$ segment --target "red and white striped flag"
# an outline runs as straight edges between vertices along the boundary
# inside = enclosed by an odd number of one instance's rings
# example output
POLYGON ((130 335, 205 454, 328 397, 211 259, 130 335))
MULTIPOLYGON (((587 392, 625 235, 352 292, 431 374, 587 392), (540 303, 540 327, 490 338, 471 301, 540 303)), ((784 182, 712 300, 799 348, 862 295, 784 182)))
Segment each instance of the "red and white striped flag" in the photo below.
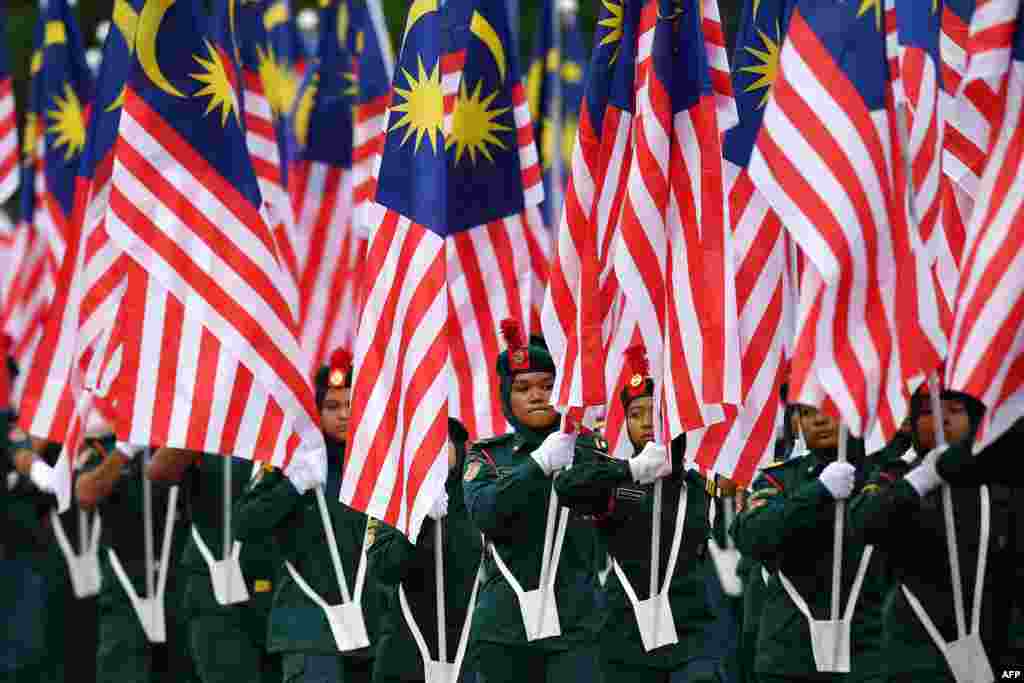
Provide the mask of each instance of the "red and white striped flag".
POLYGON ((137 44, 154 44, 164 77, 155 79, 152 66, 135 62, 126 87, 116 146, 106 227, 113 242, 130 256, 127 286, 109 347, 123 356, 121 370, 109 393, 118 409, 118 436, 132 443, 163 445, 271 461, 284 469, 295 457, 323 459, 324 448, 309 378, 302 367, 296 325, 283 292, 287 275, 265 215, 261 213, 258 183, 246 149, 237 92, 238 73, 230 52, 208 28, 203 10, 194 1, 173 4, 158 26, 140 22, 137 44))
POLYGON ((719 8, 718 0, 704 0, 701 4, 703 10, 702 29, 705 40, 711 80, 716 102, 719 130, 723 134, 739 122, 739 117, 730 68, 727 42, 719 8))
POLYGON ((862 12, 852 4, 819 5, 800 0, 793 13, 757 143, 748 169, 755 184, 809 260, 803 276, 790 388, 791 401, 822 406, 847 424, 853 434, 868 436, 878 422, 883 435, 892 436, 905 412, 905 393, 897 345, 895 296, 898 283, 893 238, 903 214, 893 189, 894 120, 891 116, 886 38, 882 20, 892 2, 862 12))
POLYGON ((637 113, 634 123, 632 159, 617 248, 614 255, 616 273, 629 307, 636 313, 648 356, 666 441, 684 432, 717 423, 725 418, 725 406, 740 404, 740 369, 730 231, 727 222, 722 172, 722 154, 715 101, 708 84, 706 54, 697 13, 681 11, 669 0, 650 0, 641 14, 637 61, 637 113))
POLYGON ((559 229, 556 238, 541 317, 542 331, 556 365, 554 404, 560 408, 607 405, 606 434, 619 431, 621 410, 616 410, 619 374, 624 372, 622 352, 634 343, 631 330, 619 344, 612 341, 620 327, 617 312, 623 309, 612 256, 632 153, 631 140, 633 118, 635 57, 639 10, 635 3, 603 3, 580 116, 559 229))
POLYGON ((979 188, 978 199, 968 232, 965 257, 956 304, 956 318, 946 376, 946 386, 973 395, 988 406, 975 446, 976 451, 983 449, 1024 415, 1024 17, 1015 1, 994 0, 977 9, 975 19, 981 13, 984 25, 1015 26, 1015 32, 1006 75, 1002 77, 996 72, 990 74, 1005 82, 1002 105, 1003 117, 994 131, 994 141, 979 188))
POLYGON ((528 320, 530 266, 521 217, 539 202, 543 194, 524 89, 519 82, 516 53, 509 35, 506 7, 496 0, 477 0, 465 19, 470 25, 454 27, 452 34, 466 37, 464 45, 448 45, 441 39, 443 17, 452 7, 427 0, 410 11, 394 83, 389 127, 378 182, 376 211, 365 266, 371 277, 356 343, 349 453, 341 489, 341 501, 389 523, 413 538, 447 477, 447 418, 458 416, 475 438, 506 430, 492 364, 498 353, 498 321, 509 318, 528 320), (464 49, 466 58, 446 135, 444 98, 449 91, 443 84, 444 57, 464 49))
MULTIPOLYGON (((19 182, 19 155, 17 121, 13 84, 13 78, 8 70, 6 48, 0 45, 0 203, 6 202, 17 189, 19 182)), ((0 34, 6 35, 6 17, 0 9, 0 34)))

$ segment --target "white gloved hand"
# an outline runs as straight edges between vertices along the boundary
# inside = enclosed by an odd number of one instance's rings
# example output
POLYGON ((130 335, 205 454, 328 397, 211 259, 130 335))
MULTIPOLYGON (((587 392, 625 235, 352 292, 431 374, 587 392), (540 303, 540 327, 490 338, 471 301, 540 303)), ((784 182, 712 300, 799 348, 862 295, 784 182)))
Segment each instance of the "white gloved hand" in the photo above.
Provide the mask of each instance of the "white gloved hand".
POLYGON ((51 494, 55 492, 55 473, 53 469, 40 459, 37 459, 31 464, 29 477, 33 484, 41 491, 45 493, 51 494))
POLYGON ((628 461, 630 470, 634 481, 642 485, 650 484, 656 480, 668 476, 672 471, 672 466, 668 456, 668 449, 663 445, 649 442, 639 454, 628 461))
POLYGON ((326 483, 326 453, 322 450, 297 452, 284 473, 300 495, 305 493, 317 486, 326 483))
POLYGON ((922 462, 903 477, 915 490, 919 496, 924 497, 944 483, 936 468, 937 461, 940 454, 939 449, 934 449, 923 457, 922 462))
POLYGON ((439 520, 447 516, 448 510, 449 499, 447 491, 442 491, 431 507, 427 514, 432 520, 439 520))
POLYGON ((544 472, 546 476, 550 476, 555 472, 562 469, 572 463, 576 438, 576 434, 559 431, 549 435, 531 455, 534 460, 544 472))
POLYGON ((849 497, 853 490, 855 483, 856 470, 854 466, 845 462, 832 462, 826 466, 818 478, 835 500, 843 500, 849 497))

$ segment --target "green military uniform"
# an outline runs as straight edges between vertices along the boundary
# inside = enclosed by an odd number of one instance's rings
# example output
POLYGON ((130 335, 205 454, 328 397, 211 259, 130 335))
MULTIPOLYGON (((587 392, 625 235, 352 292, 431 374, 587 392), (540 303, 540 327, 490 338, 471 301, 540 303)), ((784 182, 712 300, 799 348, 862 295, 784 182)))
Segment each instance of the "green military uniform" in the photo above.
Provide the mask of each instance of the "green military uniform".
POLYGON ((740 683, 756 683, 755 660, 758 634, 766 590, 766 583, 762 572, 763 566, 748 556, 742 555, 737 567, 737 573, 743 585, 741 626, 739 640, 739 650, 737 658, 737 678, 740 683))
MULTIPOLYGON (((102 584, 98 599, 99 629, 96 668, 97 683, 125 683, 159 681, 174 683, 195 680, 187 647, 187 630, 181 606, 184 583, 174 569, 186 541, 187 525, 181 510, 180 496, 172 532, 172 548, 169 561, 170 567, 164 599, 167 639, 166 644, 154 645, 149 643, 127 594, 114 572, 108 550, 114 550, 137 595, 146 597, 143 509, 143 487, 144 455, 140 453, 122 465, 122 473, 111 494, 97 506, 102 522, 100 557, 102 584)), ((169 488, 153 484, 152 491, 153 533, 157 570, 162 546, 169 488)), ((102 461, 102 456, 94 451, 85 464, 82 473, 95 469, 102 461)), ((114 447, 113 437, 102 444, 109 453, 114 447)))
MULTIPOLYGON (((892 571, 894 581, 884 602, 883 622, 888 681, 954 681, 944 659, 909 604, 901 587, 905 585, 918 599, 947 642, 956 637, 951 584, 940 490, 935 490, 923 498, 902 477, 921 461, 890 460, 882 463, 863 493, 851 502, 851 528, 868 543, 874 544, 892 571)), ((965 604, 969 620, 979 544, 980 502, 978 488, 970 486, 952 488, 965 604)), ((982 612, 982 638, 988 652, 992 652, 994 595, 991 582, 987 579, 982 612)))
MULTIPOLYGON (((815 619, 828 619, 830 611, 835 502, 818 477, 827 464, 835 459, 835 450, 811 450, 806 456, 793 458, 764 468, 755 480, 749 508, 737 517, 733 531, 737 546, 743 554, 762 564, 772 573, 766 585, 758 635, 755 668, 759 682, 816 680, 873 681, 883 677, 885 655, 882 650, 881 603, 887 584, 884 574, 872 559, 852 619, 851 674, 819 673, 815 666, 807 620, 784 588, 777 573, 780 569, 804 599, 815 619)), ((843 545, 841 605, 844 609, 865 547, 848 532, 843 545)), ((858 468, 856 492, 864 485, 866 467, 861 441, 850 439, 849 462, 858 468)))
POLYGON ((0 680, 4 683, 63 681, 63 660, 49 656, 56 641, 55 635, 65 627, 61 615, 67 577, 54 544, 47 514, 53 503, 53 497, 42 493, 25 477, 18 473, 12 460, 14 451, 8 437, 16 418, 7 410, 0 412, 0 484, 0 572, 0 680))
POLYGON ((1020 489, 1024 484, 1024 469, 1012 465, 1024 448, 1024 418, 975 456, 966 449, 952 449, 939 458, 937 470, 944 480, 955 486, 990 485, 994 533, 991 540, 988 569, 997 603, 993 606, 994 628, 992 648, 989 653, 998 680, 1002 671, 1019 668, 1024 660, 1024 593, 1019 589, 1024 583, 1024 498, 1020 489), (1005 528, 1005 534, 998 533, 1000 528, 1005 528))
MULTIPOLYGON (((714 593, 718 580, 706 550, 710 529, 708 515, 710 501, 706 481, 696 470, 683 471, 682 448, 673 446, 674 473, 663 481, 663 502, 661 523, 660 576, 664 577, 668 565, 680 496, 685 486, 687 492, 685 521, 677 564, 669 587, 669 597, 680 642, 645 652, 634 611, 615 571, 609 575, 606 585, 608 615, 600 635, 601 664, 607 681, 670 681, 670 675, 687 673, 685 680, 721 681, 724 675, 717 609, 722 606, 714 593)), ((573 466, 557 477, 555 486, 563 503, 596 521, 598 530, 639 597, 647 597, 650 577, 650 543, 652 535, 653 485, 634 485, 628 462, 595 449, 577 448, 573 466)))
MULTIPOLYGON (((329 604, 340 604, 342 600, 314 491, 300 496, 284 474, 275 470, 266 473, 239 499, 234 520, 236 538, 244 543, 263 542, 272 536, 277 540, 282 560, 290 561, 302 578, 329 604)), ((311 667, 327 666, 347 683, 370 680, 381 597, 381 588, 368 575, 361 600, 371 646, 356 651, 340 653, 323 610, 306 595, 285 569, 279 575, 269 619, 267 650, 283 654, 282 667, 285 682, 312 676, 311 667)), ((367 531, 367 515, 338 502, 345 445, 328 439, 327 478, 325 495, 344 571, 350 590, 354 590, 357 567, 367 531)))
MULTIPOLYGON (((270 537, 242 544, 240 562, 249 595, 249 601, 224 607, 216 601, 207 564, 190 530, 187 544, 181 558, 180 567, 185 578, 184 608, 189 617, 189 641, 194 664, 203 683, 245 681, 255 683, 281 680, 279 657, 269 654, 266 649, 266 633, 274 586, 281 563, 275 538, 270 537)), ((223 551, 223 479, 225 466, 231 464, 233 500, 237 502, 250 482, 253 466, 252 462, 208 453, 190 467, 186 474, 189 516, 196 530, 215 559, 221 558, 223 551)))
MULTIPOLYGON (((588 523, 579 518, 570 520, 557 570, 555 589, 562 635, 528 643, 516 594, 497 567, 492 553, 485 554, 485 579, 478 596, 471 637, 475 666, 487 683, 506 680, 523 680, 524 673, 550 681, 577 678, 581 657, 588 658, 604 617, 596 608, 597 583, 594 532, 588 523)), ((513 575, 527 592, 538 587, 551 481, 529 455, 541 444, 515 433, 478 442, 470 449, 463 485, 471 519, 493 545, 513 575)), ((577 449, 595 449, 593 439, 577 441, 577 449)))
MULTIPOLYGON (((423 523, 415 547, 400 532, 382 523, 378 525, 370 552, 370 575, 387 587, 380 622, 380 633, 373 675, 373 683, 424 680, 423 659, 400 607, 397 584, 402 583, 410 609, 433 657, 437 659, 436 579, 434 545, 436 521, 428 518, 423 523)), ((461 448, 459 457, 447 480, 448 508, 442 527, 443 542, 447 660, 454 661, 482 551, 481 537, 469 518, 463 497, 461 475, 466 453, 461 448)), ((473 673, 464 664, 461 679, 464 683, 472 679, 473 673)))

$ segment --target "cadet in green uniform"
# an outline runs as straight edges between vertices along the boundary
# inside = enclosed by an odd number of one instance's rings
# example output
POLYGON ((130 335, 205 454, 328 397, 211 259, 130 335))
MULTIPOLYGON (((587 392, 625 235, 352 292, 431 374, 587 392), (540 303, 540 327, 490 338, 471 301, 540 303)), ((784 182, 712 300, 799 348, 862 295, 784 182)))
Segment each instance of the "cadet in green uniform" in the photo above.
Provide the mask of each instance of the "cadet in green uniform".
POLYGON ((668 567, 680 496, 686 489, 686 508, 681 547, 668 591, 679 640, 678 644, 661 646, 649 652, 644 650, 636 616, 616 571, 610 572, 606 584, 608 617, 600 634, 601 669, 607 682, 621 681, 690 683, 695 681, 724 682, 723 646, 728 644, 728 627, 720 628, 720 620, 732 621, 723 599, 714 567, 705 550, 710 532, 708 483, 696 470, 684 470, 685 436, 673 440, 671 462, 664 447, 654 444, 653 382, 647 375, 643 347, 633 347, 627 351, 633 374, 619 394, 626 413, 628 434, 636 452, 629 461, 612 458, 603 452, 577 450, 572 467, 557 477, 555 486, 563 503, 594 521, 611 554, 640 598, 648 597, 651 563, 653 486, 656 479, 663 478, 659 577, 663 580, 668 567))
MULTIPOLYGON (((902 586, 912 591, 947 642, 956 638, 956 630, 944 523, 939 488, 942 482, 935 466, 935 432, 928 393, 921 391, 914 395, 911 407, 914 453, 913 459, 891 458, 881 466, 869 486, 851 504, 851 526, 866 542, 875 544, 896 577, 884 604, 884 634, 888 665, 888 681, 895 683, 918 681, 953 681, 952 673, 905 596, 902 586)), ((970 617, 979 541, 980 500, 977 486, 952 488, 964 597, 968 621, 970 617)), ((942 395, 945 437, 954 448, 969 449, 985 408, 966 394, 945 391, 942 395)), ((996 597, 992 592, 991 574, 987 574, 980 633, 989 653, 993 652, 992 610, 996 597)), ((993 540, 999 536, 998 516, 993 515, 993 540)))
POLYGON ((163 448, 156 452, 147 470, 150 479, 167 483, 184 482, 188 494, 185 502, 195 533, 191 529, 178 567, 185 583, 183 609, 188 617, 189 645, 195 667, 203 683, 235 682, 240 680, 267 683, 280 680, 279 657, 266 651, 266 634, 273 584, 281 563, 275 540, 271 538, 243 544, 239 560, 249 596, 247 601, 226 606, 219 604, 215 597, 209 568, 194 535, 198 534, 213 559, 222 559, 224 514, 224 467, 232 467, 232 500, 237 502, 252 476, 253 462, 214 454, 205 454, 176 449, 163 448))
MULTIPOLYGON (((235 509, 235 537, 244 543, 265 541, 272 536, 277 540, 282 559, 291 563, 306 583, 330 605, 340 604, 342 599, 313 488, 317 479, 314 475, 292 466, 287 475, 279 470, 268 471, 243 495, 235 509)), ((340 653, 324 612, 291 577, 286 569, 280 573, 270 614, 267 646, 269 651, 282 654, 283 679, 286 683, 359 682, 370 681, 381 596, 379 587, 368 576, 362 598, 362 607, 371 644, 367 648, 340 653)), ((321 368, 315 378, 316 398, 327 448, 327 472, 324 492, 343 568, 350 590, 354 591, 358 564, 367 533, 367 515, 338 502, 344 456, 351 387, 351 360, 344 353, 334 352, 329 365, 321 368)))
MULTIPOLYGON (((75 483, 75 492, 80 505, 87 510, 98 509, 102 520, 100 559, 102 583, 99 599, 99 639, 96 663, 97 683, 125 683, 159 681, 194 681, 190 659, 187 655, 187 637, 183 616, 180 609, 182 584, 173 569, 184 545, 187 528, 180 510, 175 512, 167 587, 164 599, 167 639, 165 645, 153 645, 149 643, 125 589, 116 575, 109 557, 108 549, 114 550, 130 583, 139 597, 146 597, 146 571, 143 514, 143 452, 123 444, 115 445, 113 435, 88 442, 92 451, 75 483)), ((155 561, 153 571, 158 572, 169 490, 161 486, 152 486, 152 512, 155 561)))
MULTIPOLYGON (((467 431, 457 420, 449 419, 449 475, 443 495, 422 525, 416 545, 410 544, 405 535, 382 523, 376 527, 375 539, 370 550, 370 575, 388 587, 380 622, 380 631, 372 683, 396 683, 400 681, 422 681, 425 677, 422 658, 400 606, 397 585, 402 584, 412 614, 425 640, 433 658, 437 658, 436 578, 434 548, 435 526, 442 523, 443 543, 447 661, 454 661, 467 613, 469 599, 480 562, 482 547, 480 534, 469 519, 464 500, 461 481, 466 455, 467 431)), ((475 682, 475 675, 465 663, 460 678, 463 683, 475 682)))
MULTIPOLYGON (((851 438, 848 442, 848 463, 836 462, 839 428, 835 420, 812 407, 800 406, 800 425, 809 453, 763 468, 753 485, 753 493, 745 511, 737 517, 732 534, 740 551, 772 572, 766 586, 758 634, 755 669, 759 683, 814 680, 882 681, 884 656, 881 647, 881 599, 885 589, 885 578, 871 561, 852 621, 851 674, 818 673, 813 656, 808 621, 783 586, 778 574, 783 573, 806 602, 814 619, 828 619, 830 613, 835 501, 846 498, 863 486, 866 467, 862 441, 851 438)), ((844 609, 865 547, 848 533, 843 544, 841 605, 844 609)))
MULTIPOLYGON (((542 340, 532 339, 527 347, 522 341, 518 331, 506 322, 502 324, 508 347, 496 360, 504 413, 515 432, 475 443, 469 451, 462 484, 471 520, 496 550, 524 591, 538 589, 552 474, 572 461, 572 436, 557 432, 559 417, 550 404, 555 367, 542 340)), ((528 641, 516 592, 497 566, 492 552, 485 553, 486 576, 474 611, 469 660, 484 683, 533 681, 553 683, 596 680, 599 674, 594 642, 604 615, 597 610, 598 579, 596 573, 594 529, 582 520, 571 520, 568 526, 556 575, 555 594, 562 634, 557 637, 528 641)), ((597 450, 594 437, 580 436, 574 448, 597 450)))
POLYGON ((32 441, 22 432, 13 427, 16 417, 5 409, 0 414, 0 438, 3 442, 0 452, 0 473, 3 485, 0 497, 0 646, 0 680, 4 683, 45 683, 63 680, 62 662, 51 656, 55 631, 63 627, 58 604, 66 577, 62 571, 47 517, 54 500, 52 496, 40 490, 34 480, 39 480, 39 468, 47 465, 35 454, 32 441), (36 470, 35 477, 31 477, 33 466, 36 470))
POLYGON ((954 487, 989 485, 993 504, 993 516, 997 519, 998 504, 1004 501, 1006 535, 995 534, 990 545, 989 570, 996 602, 992 607, 994 614, 993 648, 989 652, 997 680, 1003 680, 1003 672, 1024 668, 1024 591, 1020 590, 1024 583, 1024 496, 1021 488, 1024 484, 1024 468, 1018 466, 1020 455, 1024 450, 1024 419, 1019 419, 1013 426, 976 456, 967 448, 951 448, 940 456, 937 463, 937 471, 944 480, 954 487))

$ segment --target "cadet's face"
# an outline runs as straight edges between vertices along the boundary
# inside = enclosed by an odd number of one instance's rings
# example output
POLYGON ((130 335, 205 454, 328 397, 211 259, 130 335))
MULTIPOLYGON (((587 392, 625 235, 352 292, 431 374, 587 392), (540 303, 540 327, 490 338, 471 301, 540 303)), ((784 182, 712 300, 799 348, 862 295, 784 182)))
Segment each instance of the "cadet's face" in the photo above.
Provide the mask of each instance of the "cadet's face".
POLYGON ((512 413, 517 420, 530 429, 541 430, 549 429, 557 423, 559 416, 550 403, 550 398, 553 390, 554 374, 549 372, 527 372, 517 374, 512 381, 510 395, 510 405, 512 413))
POLYGON ((453 469, 457 462, 457 452, 454 446, 449 442, 447 446, 448 464, 449 470, 453 469))
MULTIPOLYGON (((966 438, 970 429, 969 415, 963 402, 955 399, 944 399, 942 403, 944 432, 947 443, 954 444, 966 438)), ((917 418, 915 438, 919 451, 926 452, 936 448, 935 425, 930 402, 926 402, 917 418)))
POLYGON ((627 426, 630 439, 636 448, 641 448, 654 439, 653 406, 653 397, 644 396, 632 400, 627 410, 627 426))
POLYGON ((332 438, 338 441, 347 441, 348 422, 350 411, 350 388, 342 388, 340 389, 329 389, 322 404, 321 413, 321 423, 323 431, 332 438))
POLYGON ((828 415, 810 406, 800 406, 799 411, 800 426, 808 448, 812 450, 838 447, 838 423, 828 415))

